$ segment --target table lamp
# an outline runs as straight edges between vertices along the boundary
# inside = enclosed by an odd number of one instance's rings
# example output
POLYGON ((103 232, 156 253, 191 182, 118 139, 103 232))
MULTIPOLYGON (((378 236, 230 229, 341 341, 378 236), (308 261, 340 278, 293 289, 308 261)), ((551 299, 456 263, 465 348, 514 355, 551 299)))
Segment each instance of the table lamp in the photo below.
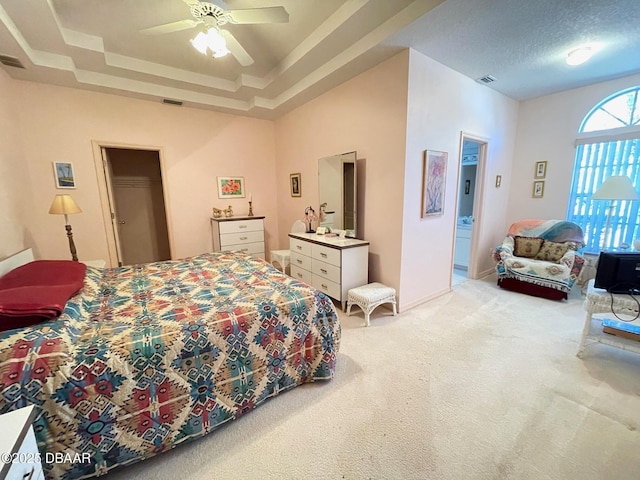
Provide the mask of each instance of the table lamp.
POLYGON ((71 214, 81 213, 81 210, 69 194, 57 194, 55 197, 49 211, 49 214, 63 214, 65 218, 65 226, 69 243, 69 246, 73 261, 78 261, 75 244, 73 239, 72 228, 68 220, 68 215, 71 214))
POLYGON ((596 191, 592 196, 592 200, 607 200, 609 201, 604 241, 602 248, 606 249, 609 241, 610 225, 613 202, 617 200, 638 200, 640 196, 631 181, 627 176, 610 176, 596 191))

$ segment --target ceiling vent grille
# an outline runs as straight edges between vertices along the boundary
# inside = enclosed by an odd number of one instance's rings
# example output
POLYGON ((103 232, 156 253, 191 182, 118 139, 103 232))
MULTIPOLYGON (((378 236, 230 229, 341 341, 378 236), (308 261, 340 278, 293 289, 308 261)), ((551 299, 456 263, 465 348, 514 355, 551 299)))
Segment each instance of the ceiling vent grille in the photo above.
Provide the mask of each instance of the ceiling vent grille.
POLYGON ((183 102, 178 100, 166 99, 166 98, 162 100, 162 103, 172 105, 178 106, 182 106, 183 104, 183 102))
POLYGON ((25 67, 18 58, 13 57, 5 55, 0 55, 0 63, 7 66, 25 69, 25 67))
POLYGON ((496 78, 490 75, 486 75, 477 79, 478 82, 486 84, 494 82, 496 79, 496 78))

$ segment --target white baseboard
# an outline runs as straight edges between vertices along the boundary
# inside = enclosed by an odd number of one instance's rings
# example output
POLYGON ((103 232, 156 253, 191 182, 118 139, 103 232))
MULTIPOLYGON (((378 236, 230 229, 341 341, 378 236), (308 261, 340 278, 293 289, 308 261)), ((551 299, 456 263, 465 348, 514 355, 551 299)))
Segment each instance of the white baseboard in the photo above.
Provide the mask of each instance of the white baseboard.
POLYGON ((422 304, 441 296, 448 293, 452 291, 450 287, 444 289, 427 296, 414 301, 408 304, 402 306, 402 311, 408 310, 422 304))

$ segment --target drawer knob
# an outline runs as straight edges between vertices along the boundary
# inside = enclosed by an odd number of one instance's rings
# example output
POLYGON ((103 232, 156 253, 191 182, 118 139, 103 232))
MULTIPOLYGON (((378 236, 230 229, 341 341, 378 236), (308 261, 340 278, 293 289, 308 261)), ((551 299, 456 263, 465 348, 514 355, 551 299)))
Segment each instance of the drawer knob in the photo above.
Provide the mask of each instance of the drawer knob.
POLYGON ((244 236, 246 237, 240 237, 240 240, 247 240, 248 237, 244 236))
POLYGON ((299 273, 296 275, 300 278, 302 278, 302 274, 300 273, 299 273))
POLYGON ((320 269, 321 272, 325 274, 327 274, 327 270, 325 269, 320 269))
POLYGON ((244 224, 240 224, 239 227, 239 228, 244 229, 248 228, 246 227, 248 226, 244 224))
POLYGON ((248 252, 248 248, 244 248, 244 249, 239 250, 243 252, 248 252))
POLYGON ((297 258, 297 263, 302 264, 303 263, 302 260, 298 259, 297 258))
POLYGON ((328 257, 326 256, 328 255, 324 253, 320 253, 320 255, 324 258, 328 257))
POLYGON ((321 284, 322 288, 327 289, 328 289, 328 286, 324 284, 321 284))
POLYGON ((302 250, 302 247, 298 245, 298 246, 295 247, 299 250, 302 250))

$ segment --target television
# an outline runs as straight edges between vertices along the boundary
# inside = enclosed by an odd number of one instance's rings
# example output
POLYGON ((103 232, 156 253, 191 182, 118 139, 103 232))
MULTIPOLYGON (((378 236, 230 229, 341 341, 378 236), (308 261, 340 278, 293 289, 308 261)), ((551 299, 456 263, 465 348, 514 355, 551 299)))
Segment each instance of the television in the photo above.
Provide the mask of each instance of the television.
POLYGON ((634 252, 601 252, 598 261, 594 286, 597 288, 604 289, 610 293, 618 293, 640 295, 640 253, 634 252))

